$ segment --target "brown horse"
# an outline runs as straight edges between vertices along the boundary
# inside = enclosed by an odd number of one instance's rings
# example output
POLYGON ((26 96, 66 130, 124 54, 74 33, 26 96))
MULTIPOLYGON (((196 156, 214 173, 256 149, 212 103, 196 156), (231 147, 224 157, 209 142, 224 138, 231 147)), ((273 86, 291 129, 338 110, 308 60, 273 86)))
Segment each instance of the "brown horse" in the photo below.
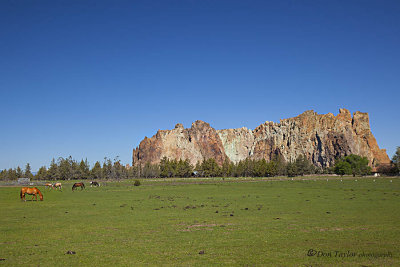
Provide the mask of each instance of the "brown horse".
POLYGON ((53 186, 55 189, 59 189, 62 190, 62 186, 61 183, 54 183, 53 186))
POLYGON ((53 188, 53 184, 49 183, 46 183, 45 185, 45 189, 46 188, 52 189, 53 188))
POLYGON ((26 201, 25 196, 25 194, 32 195, 32 201, 34 196, 35 198, 36 202, 37 200, 37 194, 39 194, 41 202, 42 200, 43 202, 43 195, 38 188, 34 187, 35 188, 22 187, 20 193, 21 201, 26 201))
POLYGON ((81 187, 81 189, 82 191, 85 187, 84 183, 82 182, 78 183, 74 183, 72 187, 72 191, 74 191, 75 188, 80 187, 81 187))

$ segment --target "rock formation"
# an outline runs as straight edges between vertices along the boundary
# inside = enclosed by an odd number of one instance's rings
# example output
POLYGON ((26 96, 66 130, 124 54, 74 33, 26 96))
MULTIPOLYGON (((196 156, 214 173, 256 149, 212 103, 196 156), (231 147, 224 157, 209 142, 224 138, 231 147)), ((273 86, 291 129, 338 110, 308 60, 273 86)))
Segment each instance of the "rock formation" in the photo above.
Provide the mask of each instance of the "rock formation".
POLYGON ((307 111, 296 117, 282 120, 278 123, 270 122, 265 122, 253 130, 245 128, 216 130, 207 123, 200 121, 195 121, 189 129, 185 129, 181 124, 177 124, 173 130, 160 130, 151 138, 145 138, 133 152, 133 163, 145 162, 158 163, 164 156, 171 159, 188 159, 193 165, 204 159, 213 158, 221 165, 227 157, 231 162, 237 162, 246 158, 271 160, 275 155, 280 155, 287 161, 294 161, 299 155, 304 155, 318 167, 331 167, 337 158, 351 154, 355 154, 367 157, 372 167, 381 164, 391 163, 385 149, 380 149, 370 130, 368 113, 355 112, 352 117, 349 111, 345 109, 340 109, 336 117, 331 113, 320 115, 311 110, 307 111))
POLYGON ((192 123, 192 127, 185 130, 182 124, 177 124, 173 130, 160 130, 151 138, 146 137, 140 144, 138 148, 134 149, 133 154, 133 163, 144 162, 158 163, 164 156, 171 159, 188 159, 193 164, 204 159, 210 158, 214 158, 218 163, 222 163, 226 158, 226 156, 222 142, 216 130, 207 123, 202 121, 197 121, 192 123))

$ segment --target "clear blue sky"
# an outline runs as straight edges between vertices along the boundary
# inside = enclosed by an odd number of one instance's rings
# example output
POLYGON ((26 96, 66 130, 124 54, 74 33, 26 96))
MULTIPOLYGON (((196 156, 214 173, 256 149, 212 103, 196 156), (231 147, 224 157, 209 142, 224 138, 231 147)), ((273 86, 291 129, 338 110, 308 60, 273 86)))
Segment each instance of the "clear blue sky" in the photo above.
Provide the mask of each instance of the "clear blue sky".
POLYGON ((146 136, 151 137, 159 129, 171 129, 178 121, 188 128, 197 119, 209 122, 216 129, 246 127, 253 129, 266 120, 272 121, 295 116, 310 108, 321 114, 331 112, 336 115, 340 107, 369 113, 372 130, 381 148, 386 148, 391 158, 400 142, 399 109, 400 89, 400 1, 334 1, 233 1, 184 0, 180 1, 87 1, 55 0, 21 1, 1 0, 0 8, 0 169, 23 167, 29 162, 34 172, 41 166, 48 166, 52 158, 72 156, 76 160, 87 158, 92 165, 96 161, 119 156, 123 163, 131 163, 132 150, 146 136))

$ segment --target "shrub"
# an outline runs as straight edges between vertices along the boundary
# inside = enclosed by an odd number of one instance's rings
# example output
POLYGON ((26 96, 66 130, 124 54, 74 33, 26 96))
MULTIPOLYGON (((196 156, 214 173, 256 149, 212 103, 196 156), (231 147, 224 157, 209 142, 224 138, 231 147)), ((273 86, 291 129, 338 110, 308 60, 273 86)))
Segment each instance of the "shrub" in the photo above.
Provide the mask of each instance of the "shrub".
POLYGON ((135 180, 134 185, 135 186, 140 186, 141 184, 139 180, 135 180))

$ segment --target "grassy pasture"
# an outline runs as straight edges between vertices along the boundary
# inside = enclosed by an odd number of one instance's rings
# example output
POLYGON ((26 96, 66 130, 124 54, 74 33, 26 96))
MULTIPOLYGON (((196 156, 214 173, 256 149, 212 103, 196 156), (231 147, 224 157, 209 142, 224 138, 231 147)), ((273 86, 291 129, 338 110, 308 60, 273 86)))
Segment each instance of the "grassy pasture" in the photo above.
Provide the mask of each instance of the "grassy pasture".
POLYGON ((62 192, 39 187, 44 195, 44 202, 34 201, 21 202, 19 198, 19 187, 0 187, 0 259, 0 266, 105 266, 109 265, 126 266, 155 265, 217 266, 400 266, 400 179, 376 179, 375 183, 372 178, 335 180, 322 178, 315 180, 276 180, 272 181, 257 179, 244 180, 236 182, 232 179, 179 179, 142 181, 142 186, 134 187, 132 181, 109 183, 99 188, 87 188, 82 191, 71 192, 71 184, 65 184, 62 192), (378 254, 389 252, 390 256, 382 257, 378 254), (76 251, 74 255, 65 254, 69 251, 76 251))

